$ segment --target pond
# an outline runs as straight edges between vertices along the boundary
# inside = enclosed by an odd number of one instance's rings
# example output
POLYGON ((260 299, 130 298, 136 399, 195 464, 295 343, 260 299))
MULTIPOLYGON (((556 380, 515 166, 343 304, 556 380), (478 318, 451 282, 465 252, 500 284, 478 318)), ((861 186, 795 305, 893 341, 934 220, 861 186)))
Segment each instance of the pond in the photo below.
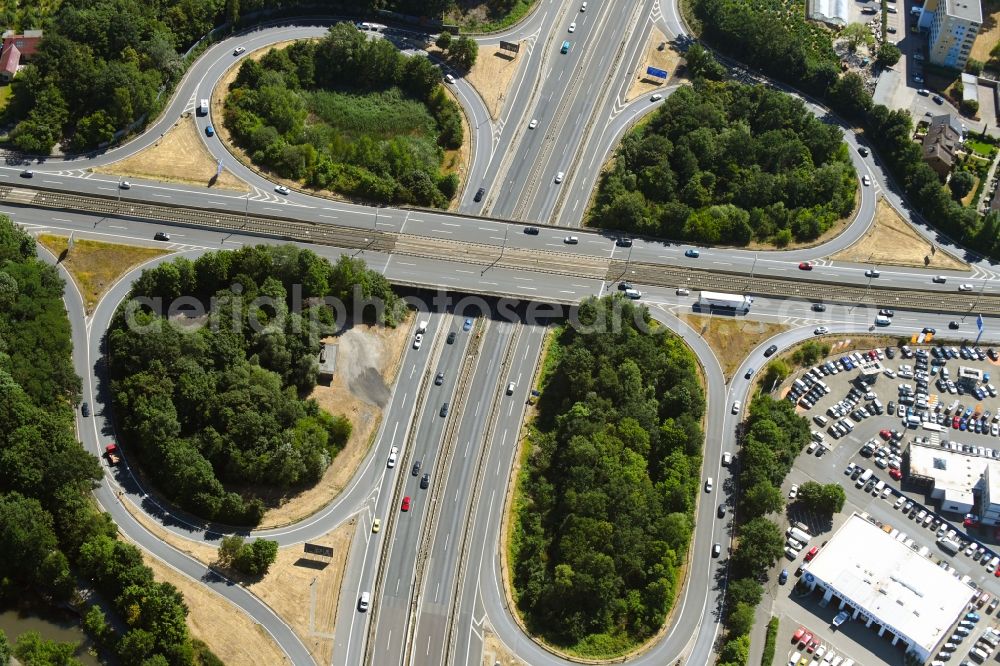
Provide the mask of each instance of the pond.
POLYGON ((102 661, 87 652, 91 642, 82 629, 75 616, 68 613, 55 613, 41 612, 35 609, 8 609, 0 610, 0 627, 6 634, 11 645, 15 643, 17 636, 27 631, 37 631, 44 639, 60 642, 72 642, 81 644, 74 657, 86 666, 102 666, 102 661))

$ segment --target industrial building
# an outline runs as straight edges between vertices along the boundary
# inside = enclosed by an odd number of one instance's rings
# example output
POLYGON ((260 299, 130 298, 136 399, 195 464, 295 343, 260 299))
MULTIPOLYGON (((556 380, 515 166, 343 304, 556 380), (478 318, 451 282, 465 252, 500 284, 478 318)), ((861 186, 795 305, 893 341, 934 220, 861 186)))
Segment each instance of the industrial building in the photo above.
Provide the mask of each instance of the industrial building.
POLYGON ((921 661, 928 660, 962 616, 976 591, 926 557, 913 550, 862 516, 853 513, 811 561, 804 565, 803 582, 810 590, 822 589, 824 602, 837 601, 840 609, 850 611, 852 620, 863 622, 883 637, 888 632, 894 645, 904 644, 908 652, 921 661))

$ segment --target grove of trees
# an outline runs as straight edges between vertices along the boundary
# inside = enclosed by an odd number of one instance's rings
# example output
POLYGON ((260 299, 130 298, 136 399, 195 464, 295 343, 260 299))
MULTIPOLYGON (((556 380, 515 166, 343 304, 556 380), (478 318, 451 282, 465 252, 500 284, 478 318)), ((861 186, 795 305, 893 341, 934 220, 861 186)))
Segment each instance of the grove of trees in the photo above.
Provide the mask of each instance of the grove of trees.
POLYGON ((332 190, 347 196, 373 201, 445 207, 458 190, 458 176, 440 171, 445 149, 458 149, 462 143, 461 112, 442 87, 440 70, 425 56, 404 56, 388 39, 370 40, 351 23, 339 23, 319 42, 299 42, 282 49, 273 49, 259 61, 245 59, 226 99, 225 123, 237 144, 246 150, 254 161, 282 176, 302 181, 309 187, 332 190))
MULTIPOLYGON (((58 606, 72 601, 79 579, 97 590, 119 616, 122 630, 108 629, 94 639, 127 666, 162 664, 183 665, 198 663, 198 651, 191 642, 186 623, 187 609, 179 592, 172 585, 156 582, 137 548, 116 539, 116 528, 108 515, 98 512, 89 493, 102 475, 100 463, 75 439, 74 406, 79 402, 80 380, 72 371, 70 328, 62 300, 64 284, 55 268, 36 259, 34 239, 14 225, 9 218, 0 215, 0 420, 4 425, 0 430, 0 561, 4 562, 0 591, 0 603, 10 603, 29 598, 39 598, 58 606)), ((25 655, 26 663, 51 663, 47 661, 31 661, 35 656, 59 658, 65 648, 30 638, 17 646, 17 657, 25 655)), ((0 654, 10 650, 5 641, 0 641, 0 654)), ((84 623, 88 629, 97 623, 84 623)))
POLYGON ((617 296, 582 302, 579 320, 594 331, 584 332, 567 324, 553 341, 526 468, 521 476, 509 546, 517 605, 531 630, 553 643, 592 657, 619 654, 657 632, 672 606, 692 534, 695 498, 700 486, 704 400, 694 357, 678 336, 651 323, 648 312, 617 296))
POLYGON ((962 206, 942 184, 936 173, 923 161, 920 146, 913 141, 913 120, 907 110, 893 110, 873 102, 860 76, 852 72, 841 75, 829 32, 808 23, 801 12, 788 11, 783 0, 746 3, 741 0, 693 0, 693 9, 702 26, 702 37, 722 52, 768 75, 822 99, 845 118, 864 128, 865 138, 878 152, 880 160, 904 191, 916 210, 926 221, 972 250, 994 258, 1000 258, 1000 212, 992 211, 981 217, 974 207, 962 206))
MULTIPOLYGON (((805 242, 816 238, 853 210, 857 181, 838 127, 824 123, 806 109, 801 101, 766 87, 698 80, 693 86, 683 86, 668 97, 648 122, 626 135, 616 153, 615 165, 603 176, 588 224, 707 244, 745 245, 755 240, 785 245, 792 239, 805 242)), ((709 65, 696 63, 698 71, 709 65)))
POLYGON ((334 265, 308 250, 288 245, 244 247, 234 252, 210 252, 193 261, 180 258, 145 271, 133 286, 134 308, 128 302, 118 311, 108 335, 112 390, 126 453, 134 454, 162 492, 187 510, 206 519, 255 525, 263 515, 264 503, 257 495, 262 487, 290 491, 316 483, 347 440, 352 430, 348 419, 321 411, 315 401, 302 399, 316 385, 320 337, 334 332, 334 313, 322 300, 330 296, 352 307, 353 298, 378 299, 386 305, 380 316, 390 325, 401 315, 401 303, 383 276, 366 268, 363 261, 344 256, 334 265), (199 325, 190 328, 167 321, 168 308, 183 295, 206 305, 199 325), (225 486, 245 488, 242 495, 225 486))

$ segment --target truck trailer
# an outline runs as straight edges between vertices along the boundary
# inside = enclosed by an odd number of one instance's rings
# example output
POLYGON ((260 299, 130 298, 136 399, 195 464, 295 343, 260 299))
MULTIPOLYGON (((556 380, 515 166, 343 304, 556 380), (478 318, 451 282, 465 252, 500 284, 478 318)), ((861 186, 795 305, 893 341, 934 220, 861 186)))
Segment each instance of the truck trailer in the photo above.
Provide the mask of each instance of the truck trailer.
POLYGON ((731 294, 705 291, 701 291, 696 305, 702 310, 730 310, 735 312, 744 314, 748 312, 753 301, 752 297, 736 294, 731 294))

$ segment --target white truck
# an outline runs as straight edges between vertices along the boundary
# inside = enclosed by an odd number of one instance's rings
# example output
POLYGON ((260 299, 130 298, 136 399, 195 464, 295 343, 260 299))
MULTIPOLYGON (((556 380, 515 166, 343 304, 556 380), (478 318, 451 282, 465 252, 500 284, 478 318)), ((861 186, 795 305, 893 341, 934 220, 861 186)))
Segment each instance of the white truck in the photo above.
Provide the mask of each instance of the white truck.
POLYGON ((203 116, 207 116, 209 111, 209 103, 208 99, 201 99, 199 104, 198 111, 198 115, 203 116))
POLYGON ((793 539, 803 544, 807 544, 810 540, 810 536, 801 530, 795 527, 791 527, 786 530, 786 537, 793 539))
POLYGON ((736 294, 730 294, 706 291, 701 291, 697 303, 699 309, 704 310, 718 309, 723 310, 731 310, 736 313, 747 314, 753 301, 752 297, 736 294))

